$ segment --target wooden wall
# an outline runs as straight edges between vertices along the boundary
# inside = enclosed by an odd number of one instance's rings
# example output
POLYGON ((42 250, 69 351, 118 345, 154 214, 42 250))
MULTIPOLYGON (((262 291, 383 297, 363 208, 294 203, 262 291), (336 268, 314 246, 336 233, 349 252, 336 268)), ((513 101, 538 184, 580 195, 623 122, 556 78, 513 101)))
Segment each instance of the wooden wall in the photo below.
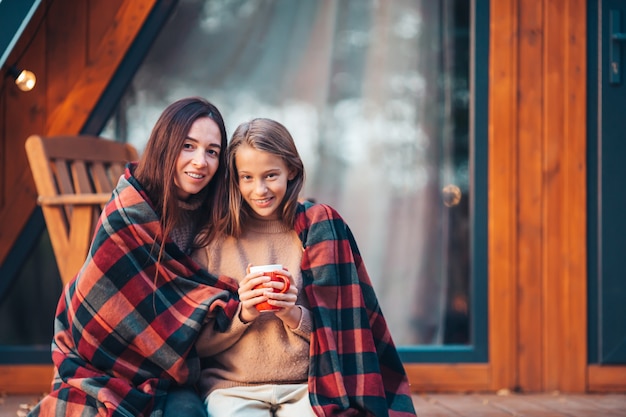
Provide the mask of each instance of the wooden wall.
POLYGON ((587 337, 586 248, 586 89, 586 4, 585 0, 539 1, 519 1, 492 2, 492 28, 498 32, 491 34, 492 50, 490 100, 490 184, 490 311, 499 313, 491 315, 491 335, 499 338, 492 343, 494 365, 501 363, 502 371, 493 375, 495 386, 518 387, 525 391, 560 391, 579 392, 586 390, 587 337))
MULTIPOLYGON (((158 0, 43 0, 7 60, 7 65, 15 64, 33 71, 37 77, 37 84, 32 91, 25 93, 17 89, 10 78, 4 76, 4 67, 0 81, 0 240, 0 263, 4 262, 9 251, 36 206, 36 193, 25 153, 24 143, 27 137, 34 133, 46 135, 79 133, 92 110, 155 4, 158 0)), ((0 366, 0 392, 39 393, 49 389, 53 369, 48 365, 18 365, 14 366, 0 366)))
MULTIPOLYGON (((484 364, 406 364, 413 391, 492 391, 504 388, 525 391, 559 391, 569 392, 626 390, 626 367, 587 366, 586 209, 586 89, 586 0, 492 0, 490 5, 489 172, 489 362, 484 364)), ((3 161, 0 244, 0 262, 34 205, 34 194, 23 151, 23 141, 31 132, 69 133, 78 131, 153 2, 149 1, 93 0, 77 7, 71 0, 55 0, 47 18, 52 20, 36 33, 31 23, 21 45, 36 35, 21 63, 41 74, 37 92, 25 94, 9 87, 2 90, 0 120, 3 161), (7 196, 11 196, 11 205, 5 203, 7 196), (68 53, 59 44, 72 49, 68 53)), ((0 391, 39 392, 49 389, 49 366, 15 366, 0 368, 0 391)))
POLYGON ((489 364, 406 365, 415 391, 514 390, 542 392, 626 391, 626 367, 587 365, 586 178, 586 0, 491 0, 490 5, 489 124, 489 251, 489 364))
POLYGON ((38 78, 35 89, 26 93, 20 91, 12 83, 12 79, 3 75, 0 79, 0 145, 2 160, 0 168, 0 264, 4 262, 7 255, 35 207, 36 195, 24 149, 25 138, 34 133, 47 135, 78 133, 89 115, 157 0, 87 0, 83 1, 63 0, 43 0, 37 11, 7 60, 7 65, 17 64, 34 72, 38 78))

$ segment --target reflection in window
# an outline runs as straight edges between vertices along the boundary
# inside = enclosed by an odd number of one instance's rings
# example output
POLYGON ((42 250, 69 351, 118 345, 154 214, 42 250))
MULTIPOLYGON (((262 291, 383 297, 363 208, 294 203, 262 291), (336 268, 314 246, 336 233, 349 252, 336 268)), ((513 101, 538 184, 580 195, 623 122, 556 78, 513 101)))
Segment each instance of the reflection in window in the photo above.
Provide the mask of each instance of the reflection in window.
POLYGON ((470 266, 469 179, 469 0, 454 0, 371 0, 340 0, 300 1, 284 0, 181 0, 167 26, 163 29, 102 135, 133 143, 141 151, 152 127, 164 106, 183 96, 202 95, 216 104, 224 114, 230 134, 239 123, 254 117, 277 118, 292 132, 306 165, 307 179, 303 197, 330 204, 341 213, 353 230, 397 345, 470 344, 468 327, 470 266))

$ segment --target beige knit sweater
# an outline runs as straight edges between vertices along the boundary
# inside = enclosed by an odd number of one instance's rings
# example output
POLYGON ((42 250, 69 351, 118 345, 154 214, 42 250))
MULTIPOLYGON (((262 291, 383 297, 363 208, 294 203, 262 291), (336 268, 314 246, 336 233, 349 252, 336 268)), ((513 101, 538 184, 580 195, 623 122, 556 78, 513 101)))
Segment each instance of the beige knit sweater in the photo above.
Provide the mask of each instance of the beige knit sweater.
POLYGON ((240 238, 220 237, 206 247, 196 251, 191 255, 201 265, 206 266, 212 274, 225 275, 241 280, 246 274, 246 265, 281 264, 293 275, 295 286, 299 289, 297 304, 302 309, 302 318, 297 329, 290 329, 271 312, 265 313, 250 323, 242 323, 238 313, 226 333, 215 332, 211 321, 206 324, 196 345, 198 353, 203 360, 203 370, 199 386, 203 395, 207 395, 214 389, 237 386, 265 384, 306 383, 308 378, 309 354, 309 343, 312 326, 312 320, 302 285, 300 266, 303 251, 302 244, 296 233, 279 221, 252 219, 246 225, 245 232, 240 238))

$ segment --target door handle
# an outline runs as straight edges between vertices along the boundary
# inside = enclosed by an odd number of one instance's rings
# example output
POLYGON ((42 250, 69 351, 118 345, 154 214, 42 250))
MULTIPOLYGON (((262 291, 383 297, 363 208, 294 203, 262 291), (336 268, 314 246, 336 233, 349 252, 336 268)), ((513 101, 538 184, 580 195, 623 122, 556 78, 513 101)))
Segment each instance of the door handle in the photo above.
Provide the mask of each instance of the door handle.
POLYGON ((626 41, 626 33, 621 32, 621 10, 610 10, 609 15, 610 44, 609 47, 609 57, 610 61, 609 66, 609 84, 620 84, 622 71, 621 64, 622 58, 621 43, 626 41))

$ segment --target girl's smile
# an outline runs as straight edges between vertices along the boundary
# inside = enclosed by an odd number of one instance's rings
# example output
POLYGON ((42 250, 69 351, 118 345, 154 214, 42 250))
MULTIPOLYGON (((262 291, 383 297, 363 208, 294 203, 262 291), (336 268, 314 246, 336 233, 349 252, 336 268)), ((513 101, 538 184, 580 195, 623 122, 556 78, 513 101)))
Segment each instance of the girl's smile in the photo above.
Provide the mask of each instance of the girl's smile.
POLYGON ((275 198, 271 197, 269 198, 261 199, 257 200, 253 200, 256 204, 257 206, 261 207, 265 207, 269 206, 274 199, 275 198))
POLYGON ((271 153, 255 149, 247 145, 243 145, 236 150, 235 163, 237 168, 239 189, 244 200, 253 211, 260 217, 272 219, 280 219, 280 210, 287 190, 288 180, 293 178, 282 158, 271 153))

